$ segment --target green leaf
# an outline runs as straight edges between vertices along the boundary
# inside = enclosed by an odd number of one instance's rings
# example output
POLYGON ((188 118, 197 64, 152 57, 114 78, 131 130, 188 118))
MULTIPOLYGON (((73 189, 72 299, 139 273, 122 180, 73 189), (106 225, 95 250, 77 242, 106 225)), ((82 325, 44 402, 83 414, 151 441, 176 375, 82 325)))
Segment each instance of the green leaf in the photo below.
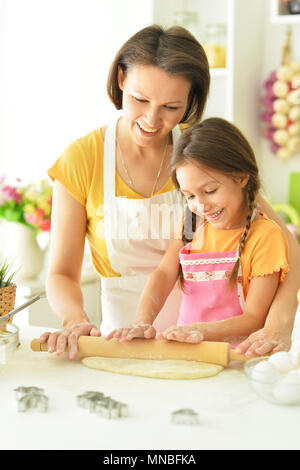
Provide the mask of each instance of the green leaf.
POLYGON ((6 287, 10 285, 11 285, 13 279, 16 273, 17 272, 11 272, 13 268, 13 262, 6 258, 4 260, 0 258, 0 288, 6 287))

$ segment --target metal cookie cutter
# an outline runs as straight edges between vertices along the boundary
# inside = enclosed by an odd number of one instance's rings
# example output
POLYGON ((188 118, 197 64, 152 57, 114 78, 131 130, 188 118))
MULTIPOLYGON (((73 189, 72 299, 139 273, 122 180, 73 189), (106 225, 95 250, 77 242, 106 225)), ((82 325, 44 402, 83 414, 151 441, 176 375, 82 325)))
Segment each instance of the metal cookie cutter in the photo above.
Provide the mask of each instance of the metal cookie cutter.
POLYGON ((190 409, 181 409, 172 413, 171 418, 171 422, 175 424, 191 425, 195 425, 199 424, 198 415, 194 410, 190 409))
POLYGON ((104 394, 100 392, 88 391, 78 396, 77 397, 77 403, 79 407, 89 409, 90 413, 96 411, 96 405, 104 399, 104 394))
POLYGON ((37 408, 41 412, 46 412, 48 409, 48 397, 44 393, 44 389, 33 386, 27 387, 21 386, 15 389, 14 389, 18 405, 18 412, 24 412, 30 408, 37 408))
POLYGON ((125 404, 112 399, 108 397, 103 401, 101 402, 96 405, 96 413, 103 417, 110 419, 114 419, 122 417, 127 417, 128 415, 128 406, 125 404))
POLYGON ((110 419, 115 419, 128 416, 128 407, 126 404, 116 401, 100 392, 89 391, 77 396, 77 403, 79 407, 89 409, 90 412, 95 412, 99 415, 105 418, 110 419))

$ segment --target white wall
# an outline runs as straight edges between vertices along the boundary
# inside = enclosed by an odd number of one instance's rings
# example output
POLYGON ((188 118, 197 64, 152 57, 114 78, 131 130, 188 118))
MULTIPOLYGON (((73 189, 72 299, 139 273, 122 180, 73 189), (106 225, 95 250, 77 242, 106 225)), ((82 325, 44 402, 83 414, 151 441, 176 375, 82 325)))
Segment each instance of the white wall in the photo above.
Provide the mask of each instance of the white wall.
MULTIPOLYGON (((34 180, 45 176, 47 168, 60 154, 64 147, 74 139, 106 123, 115 111, 106 94, 106 79, 109 67, 115 53, 125 40, 138 29, 152 22, 159 7, 159 17, 168 17, 170 3, 178 9, 186 7, 194 9, 199 0, 127 0, 123 2, 119 0, 0 0, 0 175, 4 173, 27 180, 34 180)), ((236 47, 241 73, 250 53, 258 56, 254 79, 244 77, 239 83, 240 97, 234 106, 237 118, 243 105, 243 97, 249 86, 255 87, 257 100, 253 101, 248 120, 239 118, 237 123, 250 139, 256 150, 263 177, 264 189, 274 202, 283 202, 287 201, 289 175, 291 171, 300 171, 300 154, 287 162, 282 162, 269 151, 268 143, 259 136, 260 118, 259 98, 264 80, 280 63, 285 27, 281 25, 274 25, 270 23, 269 0, 262 0, 264 7, 264 34, 262 40, 256 38, 258 27, 256 18, 247 17, 247 0, 237 0, 239 9, 244 12, 247 25, 236 47)), ((300 61, 300 24, 293 26, 293 58, 300 61)), ((212 19, 217 18, 215 2, 204 0, 204 7, 212 19)), ((218 15, 225 15, 218 6, 218 15)))
POLYGON ((72 140, 106 123, 115 111, 106 94, 106 79, 110 64, 119 47, 136 31, 152 22, 152 0, 108 0, 0 0, 0 169, 0 173, 30 181, 45 177, 46 170, 72 140))
MULTIPOLYGON (((289 160, 285 162, 280 159, 270 152, 268 141, 262 138, 259 158, 260 166, 263 178, 264 188, 266 192, 274 203, 288 202, 289 178, 290 172, 300 172, 300 151, 289 160)), ((274 24, 270 23, 269 11, 268 9, 265 21, 265 29, 264 44, 262 45, 263 57, 263 65, 261 81, 261 90, 263 85, 263 81, 266 80, 270 73, 280 65, 282 56, 282 49, 285 39, 286 25, 274 24)), ((300 23, 292 26, 292 40, 291 47, 292 51, 291 58, 300 62, 300 23)))

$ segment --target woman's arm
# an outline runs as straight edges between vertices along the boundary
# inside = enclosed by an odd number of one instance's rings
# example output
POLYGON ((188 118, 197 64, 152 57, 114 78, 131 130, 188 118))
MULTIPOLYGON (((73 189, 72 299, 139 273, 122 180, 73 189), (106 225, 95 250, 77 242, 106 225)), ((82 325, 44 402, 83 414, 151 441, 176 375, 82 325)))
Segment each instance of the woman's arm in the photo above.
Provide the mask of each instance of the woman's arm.
POLYGON ((173 288, 178 278, 179 272, 179 252, 183 245, 182 240, 174 240, 167 250, 159 266, 153 271, 148 280, 145 287, 140 300, 135 317, 135 321, 133 326, 112 331, 105 339, 110 339, 114 337, 124 341, 139 337, 151 338, 155 336, 156 332, 152 325, 155 319, 163 307, 165 302, 173 288))
POLYGON ((236 352, 245 354, 249 357, 257 355, 285 350, 289 350, 291 343, 291 338, 297 306, 297 292, 300 286, 300 246, 279 217, 273 210, 269 204, 259 195, 258 203, 269 218, 273 219, 282 229, 287 237, 289 248, 289 265, 290 269, 285 278, 284 282, 280 284, 268 313, 264 327, 258 331, 254 333, 236 348, 236 352))
POLYGON ((251 280, 243 312, 241 315, 236 316, 220 321, 195 323, 179 327, 172 327, 166 330, 162 335, 165 339, 197 343, 203 340, 208 341, 217 341, 236 342, 240 341, 250 334, 263 326, 270 306, 277 290, 279 282, 279 273, 274 273, 268 276, 256 277, 251 280))
POLYGON ((84 207, 72 197, 70 193, 56 180, 54 184, 51 224, 50 264, 46 284, 47 297, 50 305, 54 312, 62 321, 63 331, 43 334, 40 339, 43 343, 48 341, 48 348, 50 352, 62 353, 68 344, 69 350, 69 357, 75 357, 77 352, 77 341, 79 336, 91 334, 97 335, 101 334, 96 327, 90 323, 88 316, 84 310, 83 297, 80 285, 82 263, 84 251, 86 228, 86 212, 84 207))

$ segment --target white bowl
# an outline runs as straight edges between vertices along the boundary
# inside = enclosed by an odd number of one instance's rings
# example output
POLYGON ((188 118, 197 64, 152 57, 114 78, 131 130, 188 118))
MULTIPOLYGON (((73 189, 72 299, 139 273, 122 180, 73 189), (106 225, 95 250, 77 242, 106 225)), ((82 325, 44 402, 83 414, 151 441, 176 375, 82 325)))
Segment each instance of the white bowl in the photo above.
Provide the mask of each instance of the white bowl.
POLYGON ((269 360, 269 357, 264 356, 264 357, 255 358, 251 359, 244 363, 244 371, 252 387, 259 396, 269 402, 282 405, 300 405, 300 368, 296 367, 288 372, 284 373, 275 368, 269 360))

